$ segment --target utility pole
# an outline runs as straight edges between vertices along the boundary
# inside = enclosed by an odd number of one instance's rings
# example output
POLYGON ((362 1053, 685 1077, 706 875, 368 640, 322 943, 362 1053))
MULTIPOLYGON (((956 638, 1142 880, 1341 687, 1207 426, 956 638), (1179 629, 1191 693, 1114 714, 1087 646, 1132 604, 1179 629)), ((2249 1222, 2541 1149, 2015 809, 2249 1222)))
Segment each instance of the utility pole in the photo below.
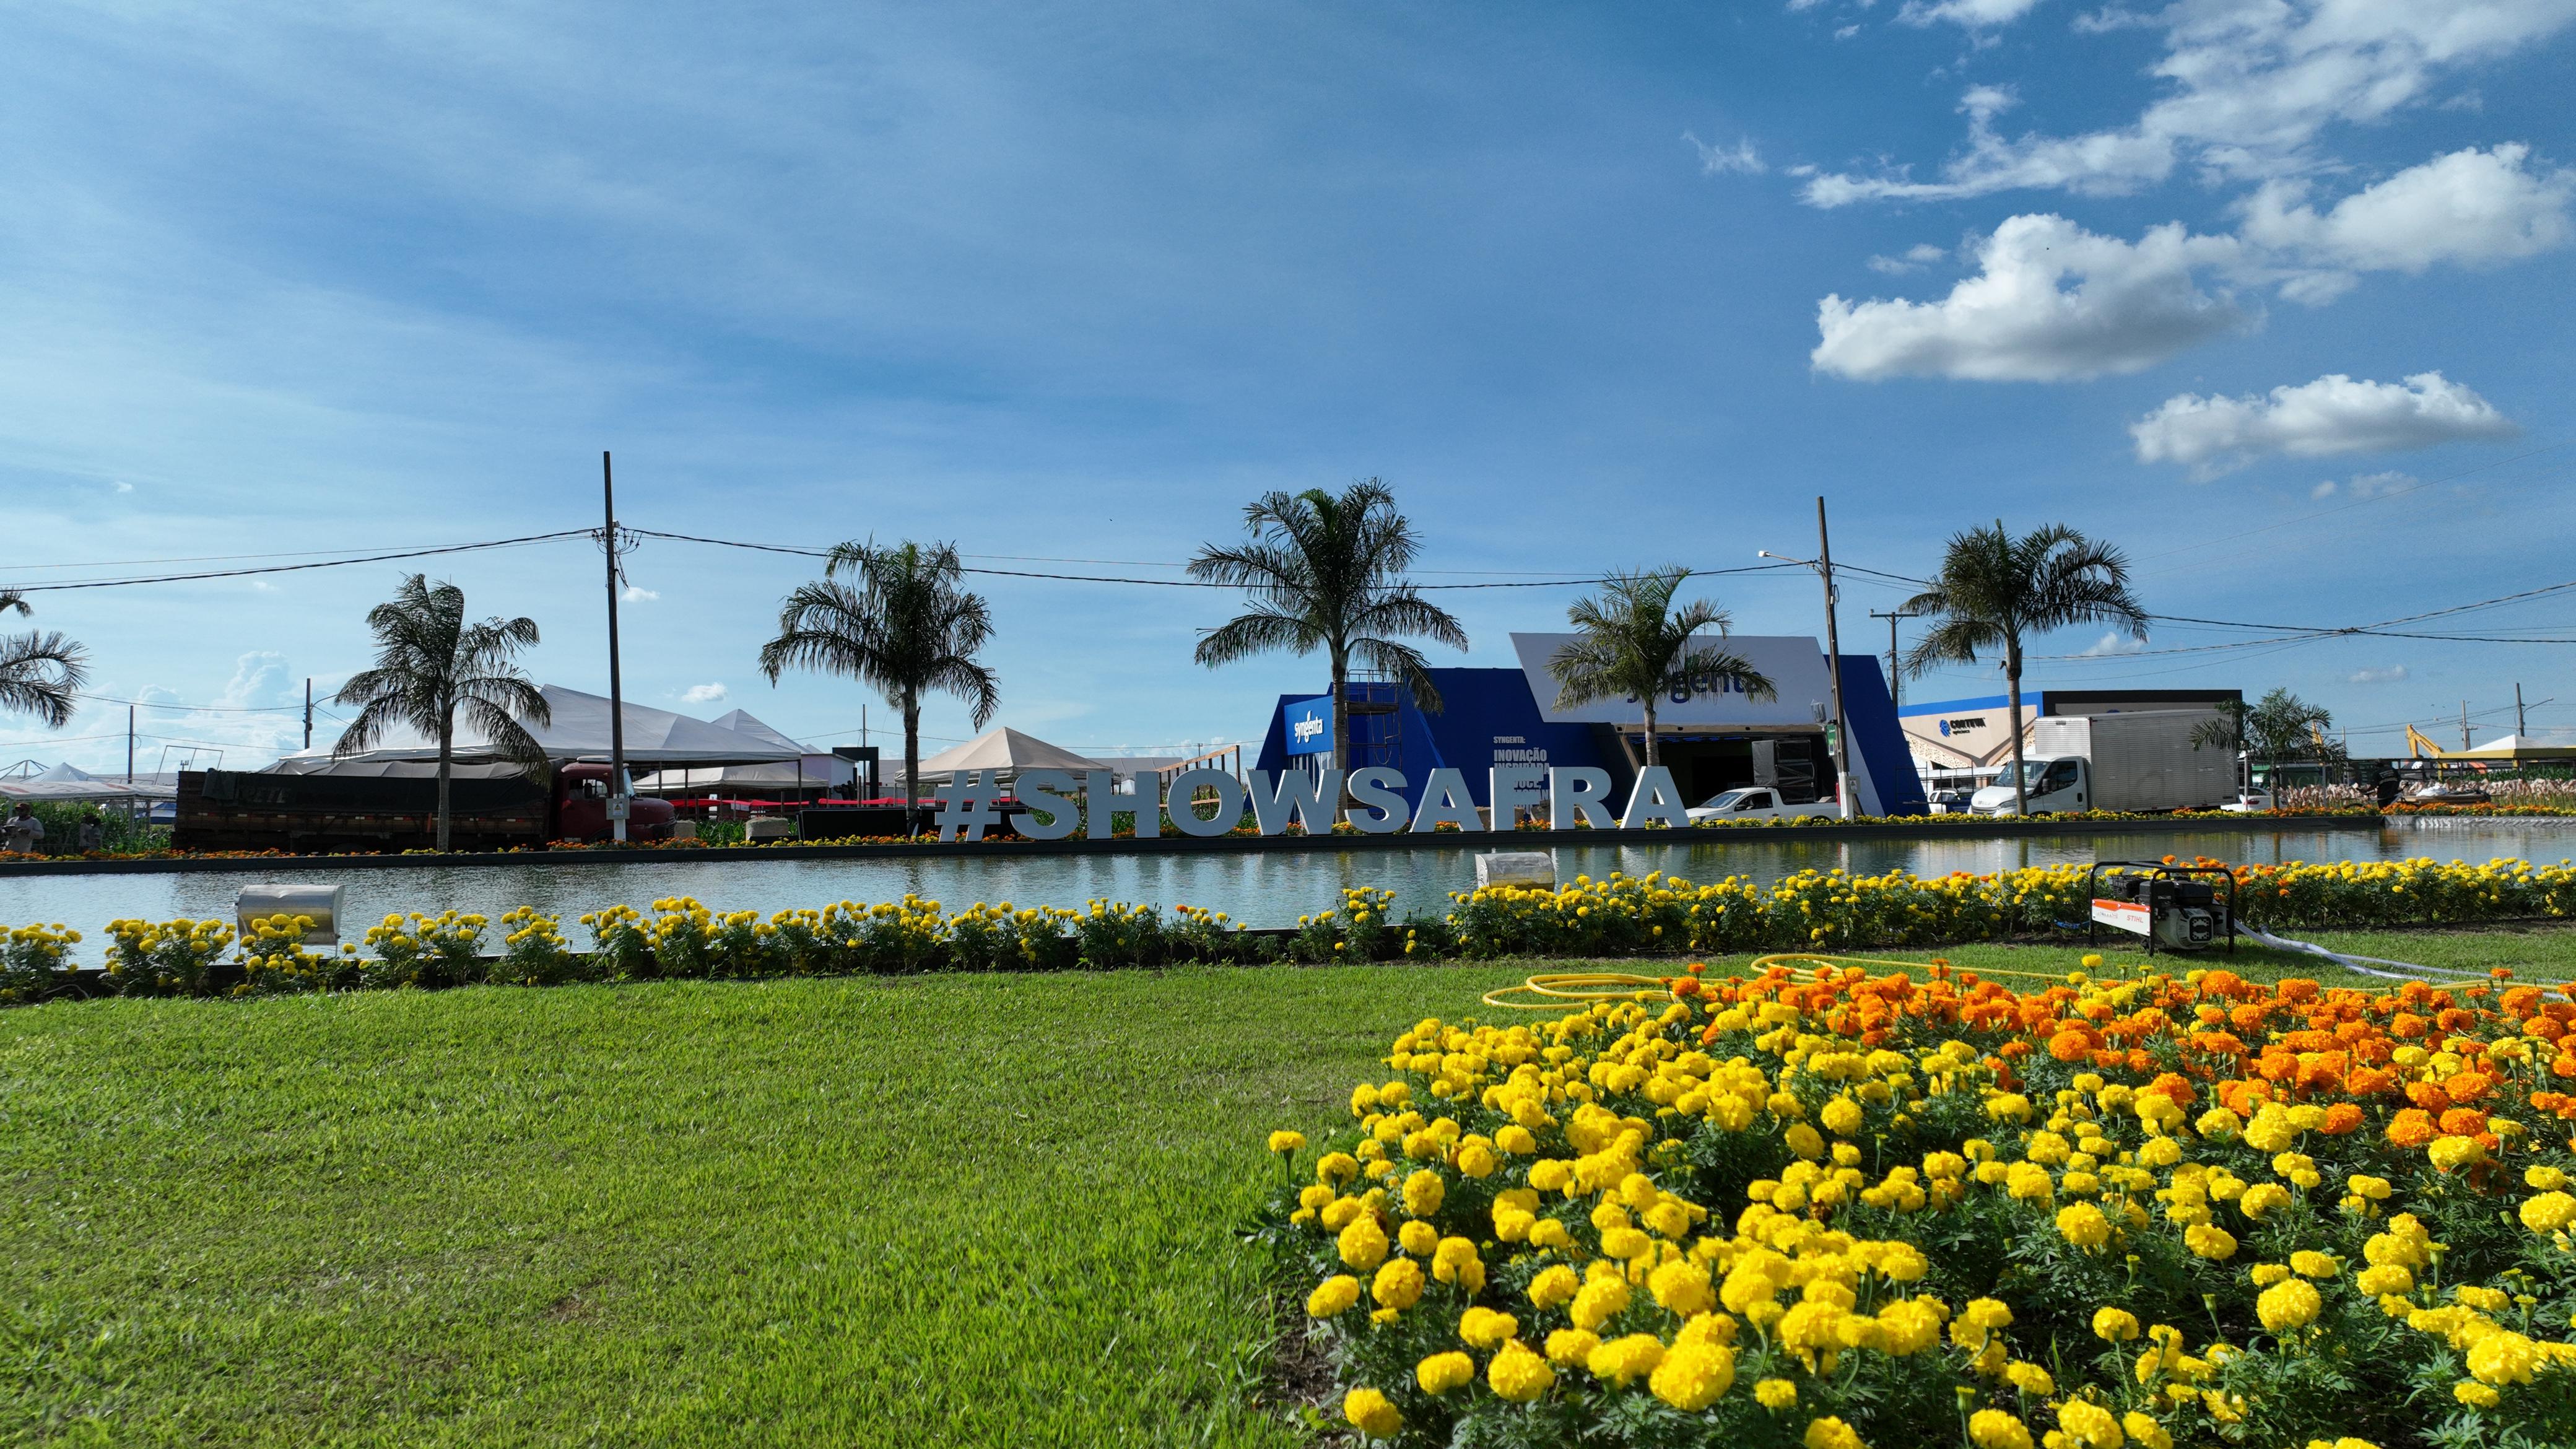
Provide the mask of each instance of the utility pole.
POLYGON ((611 783, 607 808, 613 841, 622 844, 627 841, 629 805, 623 748, 621 683, 618 632, 618 541, 613 496, 613 477, 610 452, 603 450, 603 493, 605 522, 603 536, 606 570, 611 718, 611 783))
POLYGON ((2461 747, 2464 752, 2472 748, 2469 721, 2467 707, 2467 701, 2463 700, 2461 704, 2461 747))
POLYGON ((1817 497, 1820 549, 1820 572, 1824 587, 1828 629, 1827 648, 1833 699, 1834 729, 1833 749, 1840 817, 1848 821, 1853 814, 1848 765, 1849 746, 1847 718, 1845 714, 1836 620, 1836 600, 1827 527, 1825 499, 1817 497))
POLYGON ((312 744, 313 712, 312 680, 309 676, 305 682, 305 691, 303 721, 303 748, 309 752, 312 744))
POLYGON ((2516 732, 2518 746, 2527 742, 2527 722, 2523 698, 2522 686, 2517 682, 2515 686, 2516 710, 2517 721, 2516 732))
POLYGON ((1890 631, 1890 639, 1888 683, 1892 706, 1901 714, 1901 677, 1897 630, 1899 621, 1919 616, 1900 610, 1882 612, 1869 610, 1870 617, 1887 619, 1890 631))
POLYGON ((129 716, 126 781, 130 788, 133 783, 135 758, 135 730, 136 712, 134 706, 129 706, 129 716))

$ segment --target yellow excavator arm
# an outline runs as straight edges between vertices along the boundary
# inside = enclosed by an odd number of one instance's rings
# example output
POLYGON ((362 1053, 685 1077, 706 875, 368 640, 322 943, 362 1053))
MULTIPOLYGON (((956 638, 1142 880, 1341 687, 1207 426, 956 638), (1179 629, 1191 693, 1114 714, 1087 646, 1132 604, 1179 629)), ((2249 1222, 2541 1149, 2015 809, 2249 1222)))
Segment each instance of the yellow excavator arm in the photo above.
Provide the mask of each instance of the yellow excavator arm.
POLYGON ((2447 752, 2408 723, 2405 729, 2411 758, 2442 758, 2447 752))

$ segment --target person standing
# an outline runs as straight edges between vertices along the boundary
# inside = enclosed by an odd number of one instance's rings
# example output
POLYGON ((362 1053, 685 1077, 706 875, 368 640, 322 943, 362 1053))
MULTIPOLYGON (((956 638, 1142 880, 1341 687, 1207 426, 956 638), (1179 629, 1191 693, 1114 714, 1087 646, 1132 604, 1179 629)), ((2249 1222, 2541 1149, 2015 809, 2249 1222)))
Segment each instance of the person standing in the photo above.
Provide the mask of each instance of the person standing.
POLYGON ((79 825, 77 836, 78 849, 84 854, 97 853, 103 849, 104 828, 102 819, 97 809, 93 808, 84 813, 79 825))
POLYGON ((17 804, 5 822, 0 822, 0 848, 11 854, 33 855, 45 835, 44 823, 34 815, 30 805, 22 801, 17 804))

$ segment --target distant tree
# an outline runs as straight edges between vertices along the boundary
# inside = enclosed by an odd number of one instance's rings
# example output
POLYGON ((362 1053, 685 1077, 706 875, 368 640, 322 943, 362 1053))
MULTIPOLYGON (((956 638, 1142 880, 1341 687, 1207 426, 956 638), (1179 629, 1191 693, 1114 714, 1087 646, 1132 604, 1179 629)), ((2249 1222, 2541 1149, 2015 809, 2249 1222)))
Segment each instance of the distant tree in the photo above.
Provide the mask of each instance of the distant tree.
POLYGON ((1691 571, 1679 564, 1661 569, 1609 575, 1600 593, 1571 604, 1567 617, 1579 635, 1550 656, 1549 669, 1558 684, 1557 708, 1568 709, 1603 699, 1634 698, 1642 702, 1646 765, 1659 764, 1656 718, 1659 698, 1668 691, 1688 691, 1694 679, 1712 676, 1734 680, 1751 698, 1774 699, 1776 686, 1739 654, 1693 639, 1700 630, 1714 628, 1722 637, 1732 626, 1727 613, 1703 599, 1676 608, 1672 599, 1691 571))
MULTIPOLYGON (((34 715, 50 728, 63 728, 74 715, 76 692, 87 682, 85 649, 59 632, 35 631, 0 637, 0 709, 34 715)), ((0 613, 28 614, 32 611, 18 591, 0 591, 0 613)))
POLYGON ((924 693, 945 692, 968 702, 974 727, 980 729, 999 708, 998 676, 975 658, 994 632, 986 600, 962 589, 962 563, 952 543, 923 546, 909 541, 891 547, 848 541, 833 548, 822 579, 798 586, 782 604, 778 635, 761 649, 759 666, 774 684, 783 670, 795 667, 843 676, 879 690, 901 715, 904 735, 906 833, 918 834, 919 716, 924 693))
POLYGON ((514 663, 519 652, 539 643, 538 626, 528 617, 466 622, 464 592, 451 582, 430 583, 418 573, 401 582, 394 598, 371 609, 366 621, 377 642, 376 666, 351 677, 336 694, 335 702, 360 708, 333 748, 336 755, 365 751, 400 725, 437 740, 436 847, 443 852, 451 845, 451 781, 455 727, 459 714, 502 757, 543 775, 548 763, 543 748, 521 723, 550 724, 550 709, 541 692, 514 663))
POLYGON ((1404 575, 1418 550, 1418 538, 1380 479, 1356 482, 1337 496, 1321 489, 1267 493, 1246 506, 1243 520, 1251 541, 1231 546, 1205 545, 1188 566, 1194 580, 1244 588, 1250 608, 1200 638, 1194 658, 1210 669, 1266 652, 1326 653, 1330 679, 1334 766, 1347 769, 1350 749, 1347 682, 1351 660, 1410 682, 1417 706, 1436 713, 1442 703, 1423 654, 1398 640, 1418 636, 1462 651, 1469 646, 1465 630, 1451 614, 1422 598, 1404 575))
POLYGON ((2341 747, 2324 739, 2321 731, 2332 726, 2331 711, 2305 701, 2284 687, 2275 687, 2249 708, 2240 699, 2223 705, 2220 717, 2197 726, 2192 733, 2193 744, 2243 752, 2252 760, 2260 760, 2275 771, 2280 764, 2309 759, 2324 763, 2343 757, 2341 747))
POLYGON ((1941 663, 1976 663, 1980 652, 1999 653, 2009 689, 2016 813, 2026 813, 2028 798, 2021 719, 2021 682, 2026 637, 2076 625, 2109 624, 2143 641, 2148 617, 2128 591, 2125 555, 2064 525, 2046 525, 2016 539, 1998 521, 1992 529, 1974 529, 1953 536, 1946 546, 1942 566, 1927 589, 1902 606, 1904 612, 1934 616, 1937 621, 1906 654, 1905 671, 1916 676, 1941 663))

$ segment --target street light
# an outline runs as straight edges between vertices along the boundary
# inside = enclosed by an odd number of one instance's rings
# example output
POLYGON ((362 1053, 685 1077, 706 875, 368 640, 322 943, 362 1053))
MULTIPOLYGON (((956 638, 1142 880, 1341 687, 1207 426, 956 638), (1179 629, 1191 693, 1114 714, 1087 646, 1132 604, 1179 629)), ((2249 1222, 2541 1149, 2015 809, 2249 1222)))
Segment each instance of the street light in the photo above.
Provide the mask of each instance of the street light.
POLYGON ((1836 609, 1836 594, 1823 497, 1817 498, 1820 550, 1818 559, 1799 559, 1758 549, 1757 556, 1817 570, 1824 586, 1827 621, 1827 656, 1831 682, 1834 726, 1832 739, 1839 817, 1848 821, 1853 812, 1848 763, 1849 729, 1845 713, 1840 669, 1836 609))

